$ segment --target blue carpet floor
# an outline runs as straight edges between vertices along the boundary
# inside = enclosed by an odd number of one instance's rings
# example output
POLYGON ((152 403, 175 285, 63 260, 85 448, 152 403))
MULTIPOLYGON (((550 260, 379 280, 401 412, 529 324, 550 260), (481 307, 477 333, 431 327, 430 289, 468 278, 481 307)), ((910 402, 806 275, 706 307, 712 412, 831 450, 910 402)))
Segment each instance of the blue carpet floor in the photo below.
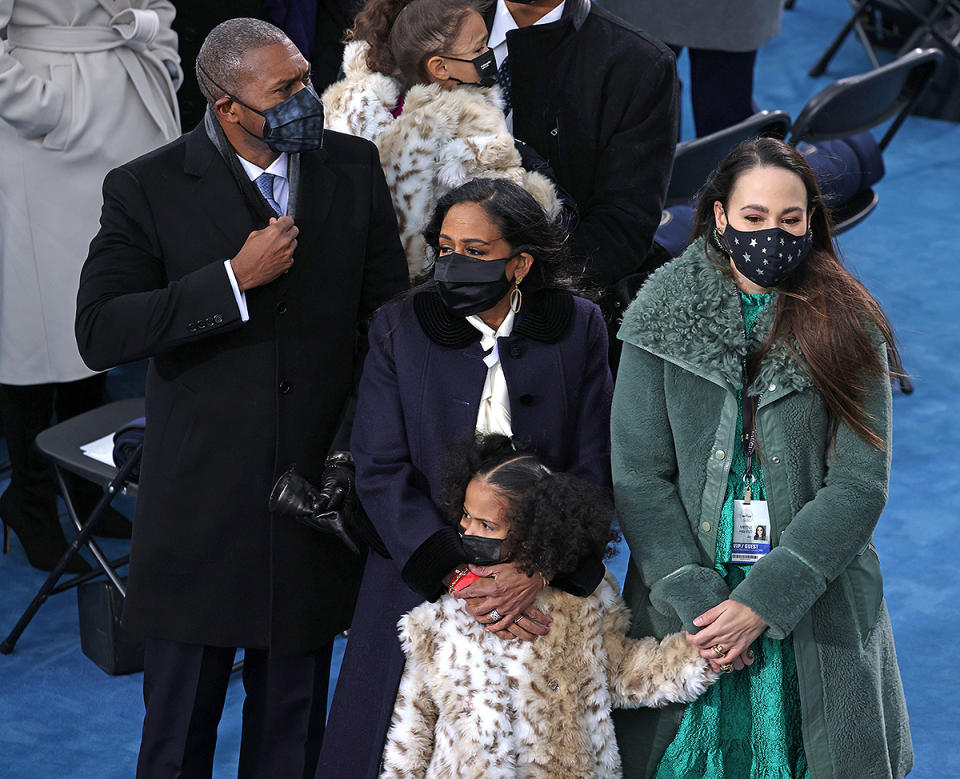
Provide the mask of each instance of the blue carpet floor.
MULTIPOLYGON (((915 377, 916 391, 912 396, 895 395, 893 476, 889 502, 876 534, 911 719, 916 755, 914 776, 932 779, 960 778, 960 681, 956 670, 960 628, 957 623, 960 583, 957 569, 960 479, 960 404, 960 327, 958 321, 960 266, 955 229, 960 222, 960 125, 911 117, 884 156, 888 173, 878 186, 880 205, 864 224, 841 237, 844 259, 883 303, 901 338, 905 365, 915 377)), ((141 674, 109 678, 80 652, 75 595, 67 592, 45 604, 10 656, 0 656, 0 777, 31 779, 131 777, 134 770, 142 717, 141 674)), ((832 79, 869 70, 868 58, 852 36, 841 49, 825 77, 810 80, 805 73, 843 21, 848 5, 837 0, 799 0, 796 10, 784 14, 782 35, 759 53, 755 96, 760 108, 783 109, 795 117, 807 99, 832 79)), ((6 634, 45 577, 28 566, 19 543, 14 540, 10 554, 0 560, 0 635, 6 634)), ((236 775, 242 689, 237 679, 231 685, 220 730, 215 777, 236 775)), ((110 378, 118 395, 137 392, 137 372, 128 370, 110 378)), ((622 552, 610 566, 621 580, 628 560, 622 552)), ((693 136, 689 102, 684 108, 684 138, 693 136)), ((120 554, 124 542, 104 543, 109 550, 120 554)), ((681 78, 687 65, 681 57, 681 78)))

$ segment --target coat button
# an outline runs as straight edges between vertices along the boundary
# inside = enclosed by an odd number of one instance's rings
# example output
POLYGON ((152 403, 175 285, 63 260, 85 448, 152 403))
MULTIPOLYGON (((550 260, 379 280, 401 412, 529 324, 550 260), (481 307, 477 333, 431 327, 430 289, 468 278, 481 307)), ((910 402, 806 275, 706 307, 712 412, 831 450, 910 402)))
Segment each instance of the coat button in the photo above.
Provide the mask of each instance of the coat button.
POLYGON ((189 331, 194 332, 197 330, 197 326, 195 322, 191 322, 187 324, 187 326, 189 331))
POLYGON ((710 522, 706 521, 705 521, 701 523, 701 528, 703 532, 709 532, 711 528, 711 526, 710 522))
POLYGON ((768 391, 772 392, 776 390, 777 386, 774 384, 770 384, 768 388, 768 391))
POLYGON ((559 687, 559 685, 557 681, 556 680, 553 680, 549 681, 548 686, 551 691, 557 691, 559 687))
POLYGON ((277 313, 281 315, 285 314, 287 311, 287 304, 284 300, 277 303, 276 308, 277 313))
POLYGON ((280 381, 279 388, 280 392, 285 395, 289 394, 292 391, 293 387, 292 383, 286 380, 280 381))
POLYGON ((533 396, 529 394, 523 394, 518 397, 518 401, 520 405, 527 406, 532 405, 533 401, 533 396))
POLYGON ((213 317, 207 317, 206 320, 206 324, 211 327, 215 325, 215 321, 213 317))
POLYGON ((522 354, 522 347, 515 344, 510 347, 510 356, 514 358, 519 358, 522 354))
POLYGON ((213 317, 215 325, 216 324, 220 324, 223 322, 223 318, 221 314, 217 314, 213 317))
POLYGON ((198 329, 203 329, 207 326, 205 320, 199 320, 195 323, 198 329))
POLYGON ((773 456, 770 461, 774 464, 779 464, 780 460, 779 456, 773 456))
POLYGON ((714 454, 715 458, 718 460, 723 460, 726 456, 724 451, 722 450, 717 450, 714 454))

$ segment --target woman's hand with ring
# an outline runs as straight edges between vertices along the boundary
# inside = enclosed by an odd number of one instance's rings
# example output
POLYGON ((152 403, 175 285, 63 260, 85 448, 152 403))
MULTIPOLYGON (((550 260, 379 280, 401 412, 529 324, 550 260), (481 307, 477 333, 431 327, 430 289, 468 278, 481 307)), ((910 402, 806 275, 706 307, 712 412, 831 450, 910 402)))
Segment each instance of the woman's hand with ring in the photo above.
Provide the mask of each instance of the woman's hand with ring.
POLYGON ((735 671, 753 663, 753 656, 750 646, 767 628, 767 624, 747 606, 732 600, 726 600, 696 618, 693 623, 702 629, 696 635, 687 633, 687 639, 698 647, 700 655, 708 660, 713 670, 719 673, 724 665, 731 665, 735 671), (722 655, 715 650, 715 646, 722 649, 722 655))
POLYGON ((544 585, 540 576, 528 576, 511 563, 503 563, 498 565, 481 567, 470 565, 470 571, 483 578, 454 593, 454 597, 466 600, 466 610, 490 631, 507 641, 516 638, 531 641, 549 632, 550 618, 531 606, 535 598, 544 585), (501 619, 491 621, 493 611, 501 619))

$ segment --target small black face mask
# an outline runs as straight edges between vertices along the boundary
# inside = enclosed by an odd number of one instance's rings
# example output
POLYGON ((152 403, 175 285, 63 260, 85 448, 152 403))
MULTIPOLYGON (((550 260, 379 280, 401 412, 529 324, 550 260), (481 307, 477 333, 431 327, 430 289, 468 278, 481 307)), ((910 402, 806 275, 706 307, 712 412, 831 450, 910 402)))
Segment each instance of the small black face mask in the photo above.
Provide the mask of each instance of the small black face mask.
POLYGON ((723 233, 715 232, 720 245, 731 257, 738 271, 752 283, 767 288, 776 286, 785 280, 808 256, 812 248, 812 238, 809 230, 799 237, 778 227, 751 231, 740 231, 728 225, 723 233))
POLYGON ((455 253, 451 253, 437 258, 434 268, 434 279, 437 283, 442 301, 448 310, 455 315, 467 316, 490 309, 506 295, 510 289, 513 280, 506 278, 506 265, 513 257, 494 260, 482 260, 455 253))
POLYGON ((501 558, 503 540, 465 534, 458 522, 457 529, 466 557, 466 562, 480 566, 495 565, 506 561, 501 558))
POLYGON ((265 118, 262 136, 255 134, 241 124, 240 127, 249 134, 264 141, 270 149, 278 153, 288 152, 294 153, 322 148, 323 142, 324 114, 322 103, 313 86, 308 85, 280 103, 263 111, 251 107, 226 90, 212 79, 201 65, 200 69, 208 80, 234 101, 265 118))
POLYGON ((462 85, 466 85, 484 87, 492 87, 497 81, 497 67, 495 55, 491 49, 488 50, 474 59, 464 59, 450 56, 440 55, 447 59, 472 63, 478 75, 478 81, 474 82, 465 82, 453 77, 450 79, 462 85))

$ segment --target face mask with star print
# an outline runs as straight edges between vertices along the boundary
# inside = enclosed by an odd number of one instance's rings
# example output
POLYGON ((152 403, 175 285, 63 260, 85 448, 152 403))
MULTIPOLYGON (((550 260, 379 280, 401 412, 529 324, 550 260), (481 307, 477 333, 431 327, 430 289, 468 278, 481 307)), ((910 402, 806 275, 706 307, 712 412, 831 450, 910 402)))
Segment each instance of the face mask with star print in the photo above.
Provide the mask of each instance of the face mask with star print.
POLYGON ((812 248, 812 237, 809 230, 799 237, 778 227, 751 231, 740 231, 728 225, 724 232, 718 236, 721 247, 730 255, 738 271, 751 282, 762 287, 774 287, 786 279, 808 256, 812 248))

